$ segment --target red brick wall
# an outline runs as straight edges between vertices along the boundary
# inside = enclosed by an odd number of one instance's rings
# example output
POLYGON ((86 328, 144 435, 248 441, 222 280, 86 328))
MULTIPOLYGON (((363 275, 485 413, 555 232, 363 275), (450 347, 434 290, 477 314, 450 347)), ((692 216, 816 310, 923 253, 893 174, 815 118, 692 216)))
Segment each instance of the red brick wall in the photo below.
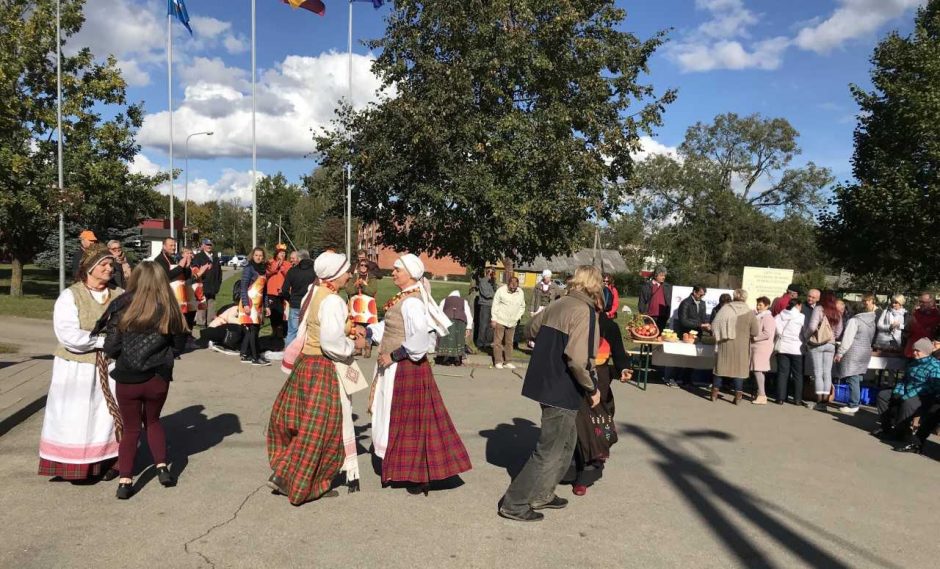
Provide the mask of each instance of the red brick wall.
MULTIPOLYGON (((430 257, 426 254, 422 253, 419 257, 425 266, 426 272, 436 277, 448 275, 466 275, 466 268, 458 263, 450 257, 445 257, 440 259, 430 257)), ((392 249, 384 247, 379 247, 377 263, 381 269, 391 270, 395 261, 398 259, 401 254, 392 249)))

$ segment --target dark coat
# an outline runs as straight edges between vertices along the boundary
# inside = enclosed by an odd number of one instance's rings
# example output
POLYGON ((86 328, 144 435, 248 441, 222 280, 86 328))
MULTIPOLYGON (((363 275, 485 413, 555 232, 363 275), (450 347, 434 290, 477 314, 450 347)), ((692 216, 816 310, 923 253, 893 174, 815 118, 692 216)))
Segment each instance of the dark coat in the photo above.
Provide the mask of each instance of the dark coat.
POLYGON ((709 321, 706 312, 707 308, 704 299, 698 303, 697 309, 696 304, 693 298, 689 296, 682 301, 678 308, 678 321, 676 325, 676 330, 677 334, 681 335, 691 331, 701 331, 701 326, 709 321))
POLYGON ((290 268, 286 274, 284 284, 281 290, 281 297, 288 299, 290 307, 296 309, 300 309, 302 300, 311 284, 315 281, 316 277, 314 269, 314 261, 310 259, 302 259, 298 264, 290 268))
POLYGON ((107 319, 105 327, 106 335, 103 350, 110 358, 116 361, 115 366, 110 375, 118 383, 132 384, 145 382, 157 375, 171 382, 175 358, 173 353, 174 339, 172 335, 160 333, 152 330, 144 331, 121 331, 117 325, 123 312, 132 300, 134 294, 123 294, 112 302, 102 320, 107 319))
POLYGON ((202 276, 203 290, 206 298, 214 299, 220 290, 223 278, 223 274, 221 260, 219 254, 215 251, 210 257, 202 250, 193 257, 192 265, 194 268, 206 265, 212 265, 202 276))
POLYGON ((171 270, 170 267, 171 261, 164 251, 162 251, 153 260, 160 265, 165 271, 170 281, 176 280, 181 274, 187 279, 191 278, 192 270, 188 267, 181 267, 177 266, 171 270))
MULTIPOLYGON (((644 283, 640 290, 638 300, 638 310, 640 314, 648 314, 649 307, 653 292, 652 280, 649 280, 644 283)), ((664 300, 666 304, 665 308, 667 315, 672 313, 671 312, 672 285, 667 283, 663 283, 664 300)))

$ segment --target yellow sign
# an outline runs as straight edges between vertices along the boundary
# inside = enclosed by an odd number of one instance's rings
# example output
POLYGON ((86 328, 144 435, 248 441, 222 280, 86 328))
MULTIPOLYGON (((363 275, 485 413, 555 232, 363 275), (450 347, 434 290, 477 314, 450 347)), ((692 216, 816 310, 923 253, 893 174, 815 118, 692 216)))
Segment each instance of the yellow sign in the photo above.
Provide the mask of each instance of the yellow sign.
POLYGON ((784 293, 792 282, 794 270, 784 269, 749 267, 744 267, 742 279, 742 288, 748 292, 747 304, 752 308, 756 308, 756 299, 762 296, 766 296, 772 301, 784 293))

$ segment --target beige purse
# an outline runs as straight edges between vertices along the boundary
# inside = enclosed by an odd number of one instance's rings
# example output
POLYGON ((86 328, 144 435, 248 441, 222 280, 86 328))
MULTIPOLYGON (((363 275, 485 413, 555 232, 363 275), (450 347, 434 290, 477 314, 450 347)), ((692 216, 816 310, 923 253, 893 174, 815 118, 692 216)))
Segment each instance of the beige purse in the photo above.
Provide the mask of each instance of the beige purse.
POLYGON ((338 361, 333 362, 336 369, 337 376, 341 386, 347 395, 352 395, 352 394, 363 390, 369 387, 369 384, 360 368, 355 360, 350 360, 350 364, 338 361))

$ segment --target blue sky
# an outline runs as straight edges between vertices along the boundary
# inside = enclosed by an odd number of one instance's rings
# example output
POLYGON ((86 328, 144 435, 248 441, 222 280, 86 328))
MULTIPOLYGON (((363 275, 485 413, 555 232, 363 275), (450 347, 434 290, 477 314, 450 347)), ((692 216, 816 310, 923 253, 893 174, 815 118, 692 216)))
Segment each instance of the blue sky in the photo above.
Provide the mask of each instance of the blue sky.
MULTIPOLYGON (((629 12, 623 28, 643 38, 669 28, 669 42, 653 57, 649 80, 659 91, 677 87, 680 97, 666 112, 664 126, 644 145, 650 152, 666 152, 680 143, 688 126, 726 112, 784 117, 801 133, 802 162, 810 160, 832 169, 838 180, 849 178, 856 107, 848 89, 850 82, 868 86, 869 58, 876 43, 892 30, 909 33, 915 9, 926 0, 662 0, 617 0, 629 12)), ((174 166, 183 168, 183 141, 188 133, 212 129, 214 137, 195 136, 190 143, 190 197, 199 200, 250 196, 250 0, 187 0, 195 36, 191 37, 181 25, 174 24, 174 166)), ((326 0, 327 14, 322 18, 304 10, 293 10, 279 0, 257 0, 258 118, 258 171, 264 175, 282 171, 292 180, 313 169, 311 130, 329 122, 335 102, 346 93, 346 42, 348 3, 340 0, 326 0)), ((114 53, 129 80, 129 99, 144 102, 147 116, 138 138, 144 149, 133 166, 139 171, 152 172, 168 167, 168 152, 165 0, 91 0, 86 3, 86 25, 70 46, 89 45, 99 57, 114 53)), ((381 36, 390 5, 375 11, 369 2, 354 3, 354 104, 361 107, 373 99, 378 83, 369 70, 370 54, 358 41, 381 36)), ((176 187, 182 196, 182 180, 176 187)))

